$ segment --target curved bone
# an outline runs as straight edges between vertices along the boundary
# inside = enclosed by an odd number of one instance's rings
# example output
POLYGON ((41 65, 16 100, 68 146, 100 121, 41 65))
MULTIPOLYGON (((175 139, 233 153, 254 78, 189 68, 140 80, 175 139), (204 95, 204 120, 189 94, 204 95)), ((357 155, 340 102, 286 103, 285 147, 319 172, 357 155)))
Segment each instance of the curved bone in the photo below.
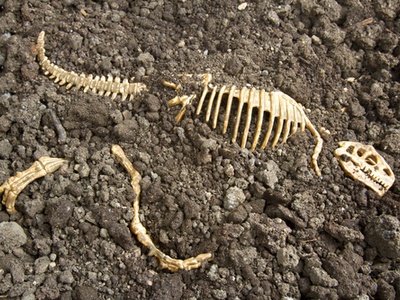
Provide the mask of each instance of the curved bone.
POLYGON ((46 175, 54 172, 63 164, 68 160, 58 158, 46 157, 41 157, 38 161, 34 162, 31 167, 26 170, 22 172, 17 172, 17 174, 9 179, 0 186, 0 194, 4 193, 3 197, 2 202, 6 207, 8 213, 13 214, 17 212, 15 208, 15 202, 17 197, 22 190, 30 183, 36 179, 42 177, 46 175))
POLYGON ((54 82, 59 84, 61 86, 67 84, 66 88, 67 90, 75 86, 78 91, 81 87, 86 94, 90 89, 92 93, 100 95, 111 96, 112 101, 116 98, 118 94, 121 94, 121 100, 124 101, 129 96, 129 100, 133 100, 134 96, 147 89, 145 84, 130 82, 125 78, 122 83, 120 78, 109 75, 107 79, 103 76, 99 76, 87 75, 83 73, 79 75, 72 71, 70 72, 63 69, 50 62, 48 58, 45 54, 44 41, 45 33, 43 30, 39 35, 37 42, 36 48, 38 61, 43 70, 45 75, 48 75, 50 79, 54 79, 54 82))
POLYGON ((118 161, 127 171, 131 177, 131 184, 136 197, 133 200, 133 219, 130 226, 131 230, 137 237, 140 242, 150 250, 149 255, 157 258, 159 262, 159 266, 161 269, 165 268, 173 272, 177 271, 180 269, 189 270, 200 267, 204 261, 211 259, 211 253, 206 253, 200 254, 195 257, 188 258, 184 260, 173 258, 165 254, 155 246, 150 236, 147 234, 146 229, 142 224, 139 218, 139 199, 141 190, 140 183, 142 177, 133 166, 119 145, 113 145, 111 150, 118 161))

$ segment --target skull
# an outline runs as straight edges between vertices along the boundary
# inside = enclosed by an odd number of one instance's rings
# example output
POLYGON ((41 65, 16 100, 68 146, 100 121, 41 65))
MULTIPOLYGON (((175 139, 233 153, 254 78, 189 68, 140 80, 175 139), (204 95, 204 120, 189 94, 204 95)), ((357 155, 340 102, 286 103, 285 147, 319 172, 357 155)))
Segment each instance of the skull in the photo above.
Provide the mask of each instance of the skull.
POLYGON ((369 187, 380 196, 382 197, 389 188, 393 185, 395 178, 393 173, 390 167, 382 157, 381 155, 377 153, 374 147, 369 145, 364 145, 358 142, 342 141, 339 144, 340 148, 336 149, 334 153, 344 171, 352 178, 363 183, 369 187))

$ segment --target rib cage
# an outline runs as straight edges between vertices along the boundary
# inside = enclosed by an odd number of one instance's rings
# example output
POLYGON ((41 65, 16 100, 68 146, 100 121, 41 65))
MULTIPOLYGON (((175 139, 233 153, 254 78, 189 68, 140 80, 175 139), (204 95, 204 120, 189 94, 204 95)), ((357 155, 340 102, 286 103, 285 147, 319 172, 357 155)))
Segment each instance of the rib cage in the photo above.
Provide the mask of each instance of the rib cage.
MULTIPOLYGON (((250 89, 246 88, 238 89, 234 86, 229 88, 222 86, 217 93, 217 87, 214 87, 209 98, 206 113, 206 122, 209 122, 212 116, 212 128, 216 128, 222 100, 226 94, 227 100, 222 133, 225 134, 228 128, 233 99, 238 99, 238 106, 232 141, 236 141, 243 111, 243 107, 247 104, 247 110, 245 124, 245 128, 242 136, 241 147, 245 148, 252 118, 253 107, 258 109, 256 129, 251 149, 253 152, 258 144, 264 119, 264 112, 269 112, 268 128, 260 149, 265 149, 271 137, 272 130, 276 120, 278 121, 275 135, 272 141, 272 147, 276 146, 282 135, 282 143, 285 143, 288 137, 296 133, 299 125, 302 132, 304 131, 308 120, 302 108, 292 98, 281 92, 265 92, 265 90, 257 90, 254 88, 250 89)), ((205 88, 198 104, 196 112, 197 116, 201 113, 208 91, 205 88)))
POLYGON ((118 77, 113 78, 113 75, 108 75, 107 80, 105 76, 99 76, 87 75, 83 73, 79 75, 74 72, 70 72, 63 69, 50 62, 49 58, 45 55, 44 40, 45 33, 43 30, 39 35, 36 48, 37 50, 37 55, 39 63, 43 70, 45 75, 49 75, 49 78, 52 79, 61 86, 67 84, 66 88, 67 90, 75 86, 78 91, 81 87, 85 93, 89 90, 101 96, 111 96, 112 101, 116 98, 118 94, 121 94, 121 100, 124 101, 129 94, 130 96, 129 100, 133 100, 134 96, 135 95, 146 89, 146 85, 142 83, 130 83, 126 78, 121 82, 120 78, 118 77))
MULTIPOLYGON (((236 142, 241 121, 244 106, 247 105, 247 110, 245 124, 241 141, 241 147, 245 149, 251 124, 253 110, 255 107, 258 111, 254 136, 251 148, 253 152, 256 148, 260 139, 265 112, 269 113, 267 130, 261 145, 262 151, 266 147, 270 139, 275 124, 275 134, 272 138, 272 147, 276 146, 281 137, 282 144, 286 142, 288 137, 296 133, 299 128, 303 132, 307 127, 316 138, 317 142, 312 157, 312 165, 317 175, 321 177, 321 173, 317 163, 317 159, 322 148, 323 141, 318 132, 305 114, 302 106, 289 96, 279 91, 267 92, 264 89, 260 90, 253 88, 250 89, 245 87, 239 89, 235 86, 228 87, 224 85, 219 88, 216 86, 209 86, 212 77, 210 73, 202 75, 204 84, 204 88, 197 106, 196 113, 198 116, 205 108, 205 116, 206 122, 212 121, 212 128, 216 129, 221 107, 222 99, 227 98, 222 132, 224 135, 227 131, 231 114, 233 100, 237 99, 238 105, 232 138, 232 142, 236 142)), ((177 96, 168 102, 168 106, 183 105, 175 119, 179 122, 186 110, 186 106, 195 98, 195 95, 187 96, 177 96)), ((174 84, 164 82, 165 86, 174 87, 174 84)), ((175 89, 179 90, 180 86, 175 85, 175 89)))

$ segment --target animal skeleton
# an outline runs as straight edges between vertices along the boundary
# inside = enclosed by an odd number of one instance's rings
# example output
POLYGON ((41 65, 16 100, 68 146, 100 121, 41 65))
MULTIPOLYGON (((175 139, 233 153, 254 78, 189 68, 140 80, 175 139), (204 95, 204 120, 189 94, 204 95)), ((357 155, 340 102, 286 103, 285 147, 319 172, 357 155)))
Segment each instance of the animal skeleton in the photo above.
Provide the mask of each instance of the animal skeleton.
POLYGON ((150 250, 149 255, 157 258, 161 269, 165 268, 173 272, 177 271, 180 269, 189 270, 200 267, 204 261, 208 260, 212 257, 211 253, 200 254, 195 257, 188 258, 184 260, 179 259, 175 259, 165 254, 155 246, 151 238, 147 233, 145 228, 139 218, 139 198, 141 190, 140 183, 142 177, 133 166, 119 145, 113 145, 111 150, 116 158, 131 176, 131 184, 136 197, 133 200, 133 210, 134 216, 130 226, 132 232, 136 235, 138 240, 150 250))
MULTIPOLYGON (((263 141, 261 145, 262 151, 266 147, 270 138, 275 125, 275 135, 272 141, 272 147, 276 146, 280 138, 284 144, 289 136, 295 134, 298 128, 302 131, 307 127, 317 140, 312 157, 311 164, 318 176, 322 176, 318 165, 317 160, 322 148, 323 141, 320 135, 306 115, 302 106, 289 96, 279 91, 271 92, 267 92, 264 90, 249 89, 245 87, 239 89, 234 86, 228 87, 224 85, 221 87, 208 85, 212 79, 212 74, 202 74, 198 76, 202 79, 204 86, 196 111, 197 116, 201 113, 205 100, 208 99, 206 114, 206 122, 209 122, 212 116, 212 127, 216 128, 221 106, 222 99, 227 98, 222 133, 225 134, 228 127, 231 111, 233 99, 238 100, 238 106, 235 125, 232 138, 232 142, 236 141, 244 105, 247 104, 247 111, 244 130, 241 141, 241 147, 245 148, 252 118, 252 114, 253 108, 258 108, 258 113, 256 127, 253 142, 250 149, 254 151, 258 144, 263 125, 264 112, 269 113, 268 127, 263 141)), ((178 105, 182 105, 181 109, 175 118, 178 123, 186 112, 187 107, 196 97, 195 93, 190 95, 178 95, 167 102, 170 107, 178 105)), ((163 81, 165 86, 173 88, 178 92, 183 87, 179 84, 163 81)), ((186 75, 187 78, 193 75, 186 75)))
POLYGON ((340 147, 334 151, 334 154, 343 169, 350 177, 363 183, 369 187, 380 196, 382 197, 393 184, 395 180, 394 175, 390 167, 379 153, 375 149, 373 146, 360 144, 362 143, 347 141, 338 142, 340 147))
POLYGON ((30 183, 36 179, 42 177, 46 175, 54 172, 63 164, 68 160, 57 158, 53 158, 45 156, 38 159, 40 160, 33 163, 31 167, 26 170, 22 172, 17 172, 17 174, 9 179, 0 186, 0 194, 4 193, 3 197, 2 202, 6 207, 8 213, 13 214, 17 212, 15 208, 15 202, 17 197, 22 190, 30 183))
POLYGON ((146 85, 142 83, 131 83, 125 78, 121 83, 121 79, 118 77, 113 78, 113 75, 108 75, 107 79, 103 76, 99 76, 87 75, 83 73, 79 75, 73 71, 69 72, 57 66, 51 62, 45 54, 44 41, 45 32, 43 30, 39 35, 36 46, 37 56, 40 65, 43 69, 45 74, 51 76, 48 78, 52 79, 61 86, 67 84, 66 88, 67 90, 75 86, 78 91, 81 87, 85 93, 90 90, 95 94, 109 96, 111 95, 111 99, 114 100, 118 94, 121 94, 123 102, 129 94, 130 96, 129 100, 133 100, 134 95, 138 94, 144 90, 146 90, 146 85))

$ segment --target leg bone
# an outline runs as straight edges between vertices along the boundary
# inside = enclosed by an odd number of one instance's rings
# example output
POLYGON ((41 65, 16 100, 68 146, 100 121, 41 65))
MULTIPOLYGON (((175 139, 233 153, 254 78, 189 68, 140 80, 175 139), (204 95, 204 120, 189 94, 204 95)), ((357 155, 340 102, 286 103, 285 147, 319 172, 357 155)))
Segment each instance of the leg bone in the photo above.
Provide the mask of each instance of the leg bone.
POLYGON ((157 258, 161 269, 165 268, 173 272, 177 271, 180 269, 189 270, 200 267, 204 261, 208 260, 212 257, 211 253, 206 253, 183 260, 179 259, 175 259, 165 254, 155 246, 151 238, 147 233, 145 228, 140 221, 139 216, 139 199, 141 190, 140 183, 142 177, 133 166, 119 145, 113 145, 111 150, 116 158, 123 166, 131 176, 131 185, 136 196, 133 200, 133 212, 134 216, 131 225, 131 230, 136 236, 139 241, 150 250, 149 255, 157 258))
POLYGON ((22 172, 17 172, 17 174, 9 179, 0 186, 0 194, 4 193, 2 201, 2 204, 6 205, 7 213, 13 214, 17 212, 15 209, 15 201, 20 192, 30 183, 36 179, 44 176, 50 173, 54 172, 63 164, 68 160, 57 158, 53 158, 45 156, 33 163, 31 167, 26 170, 22 172))

